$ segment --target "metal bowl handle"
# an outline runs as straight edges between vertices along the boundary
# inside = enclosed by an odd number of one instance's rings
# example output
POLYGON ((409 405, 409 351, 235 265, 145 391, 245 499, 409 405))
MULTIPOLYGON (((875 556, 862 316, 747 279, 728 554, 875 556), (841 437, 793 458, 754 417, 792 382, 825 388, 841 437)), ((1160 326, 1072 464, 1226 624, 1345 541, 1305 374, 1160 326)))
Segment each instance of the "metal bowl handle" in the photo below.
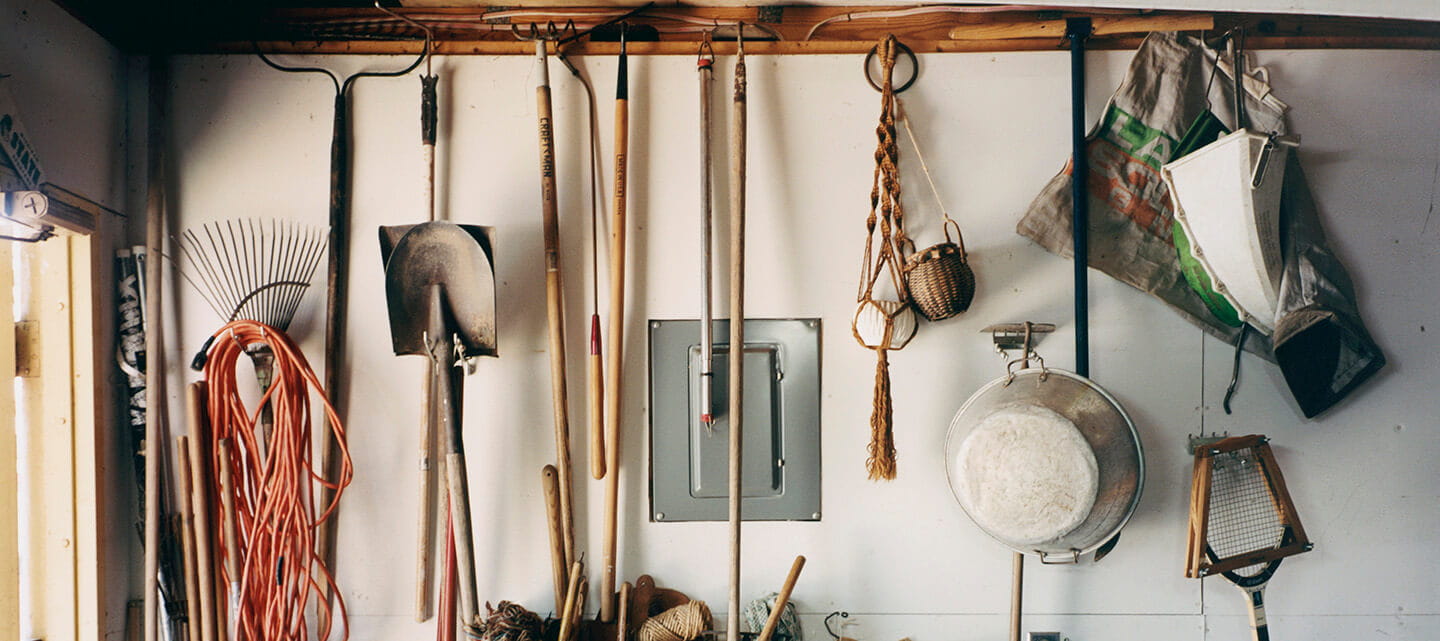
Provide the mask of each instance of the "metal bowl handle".
POLYGON ((1041 550, 1036 550, 1042 564, 1058 565, 1073 564, 1078 564, 1079 557, 1082 552, 1078 549, 1072 548, 1069 552, 1068 558, 1063 556, 1058 560, 1049 560, 1052 556, 1041 550))

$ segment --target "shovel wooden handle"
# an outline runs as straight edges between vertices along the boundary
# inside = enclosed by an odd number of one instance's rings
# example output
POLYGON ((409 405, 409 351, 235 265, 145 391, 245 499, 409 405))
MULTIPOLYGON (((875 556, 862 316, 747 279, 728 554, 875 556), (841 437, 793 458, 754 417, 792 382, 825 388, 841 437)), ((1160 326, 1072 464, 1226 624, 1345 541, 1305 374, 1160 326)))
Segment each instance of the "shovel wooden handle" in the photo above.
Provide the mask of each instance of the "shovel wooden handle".
POLYGON ((765 625, 756 641, 770 641, 778 626, 779 621, 786 606, 806 560, 804 556, 797 556, 771 610, 765 625))
POLYGON ((435 515, 435 483, 436 473, 432 464, 435 444, 436 420, 431 391, 432 379, 426 375, 422 388, 424 403, 422 411, 422 434, 418 451, 419 495, 417 522, 416 580, 415 593, 415 621, 420 622, 430 619, 432 606, 431 600, 432 570, 434 563, 433 547, 435 515))

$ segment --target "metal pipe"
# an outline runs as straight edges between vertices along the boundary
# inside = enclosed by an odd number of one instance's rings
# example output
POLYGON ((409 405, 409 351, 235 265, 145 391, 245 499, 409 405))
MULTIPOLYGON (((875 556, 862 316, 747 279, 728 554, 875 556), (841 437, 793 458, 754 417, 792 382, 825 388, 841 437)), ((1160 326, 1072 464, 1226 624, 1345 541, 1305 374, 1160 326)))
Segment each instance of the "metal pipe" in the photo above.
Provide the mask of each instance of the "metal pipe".
POLYGON ((700 385, 699 418, 702 424, 708 428, 713 422, 713 342, 712 275, 713 255, 712 226, 712 195, 710 134, 711 116, 711 86, 713 78, 713 57, 701 57, 697 66, 700 84, 699 94, 701 131, 700 140, 701 164, 701 262, 700 353, 700 385))
POLYGON ((1072 164, 1072 229, 1074 286, 1075 346, 1075 371, 1082 376, 1089 376, 1088 342, 1088 162, 1086 154, 1085 71, 1084 61, 1085 42, 1091 31, 1091 21, 1087 18, 1067 19, 1066 37, 1070 40, 1071 64, 1072 164))

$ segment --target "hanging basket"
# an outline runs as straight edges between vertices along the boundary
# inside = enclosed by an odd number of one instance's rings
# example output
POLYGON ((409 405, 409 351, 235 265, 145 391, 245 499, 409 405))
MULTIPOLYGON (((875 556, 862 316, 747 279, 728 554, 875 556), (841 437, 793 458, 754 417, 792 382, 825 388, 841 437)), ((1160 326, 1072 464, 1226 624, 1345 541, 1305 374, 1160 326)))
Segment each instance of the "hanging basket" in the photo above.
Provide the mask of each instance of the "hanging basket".
POLYGON ((852 333, 862 346, 877 350, 901 349, 914 337, 917 327, 914 312, 910 305, 901 301, 867 299, 860 302, 852 320, 852 333))
POLYGON ((970 306, 974 298, 976 285, 974 273, 969 265, 958 225, 953 219, 947 219, 942 227, 945 233, 946 241, 917 252, 907 258, 903 270, 909 294, 918 311, 929 321, 939 321, 965 312, 970 306), (952 241, 949 232, 951 226, 955 226, 956 240, 952 241))

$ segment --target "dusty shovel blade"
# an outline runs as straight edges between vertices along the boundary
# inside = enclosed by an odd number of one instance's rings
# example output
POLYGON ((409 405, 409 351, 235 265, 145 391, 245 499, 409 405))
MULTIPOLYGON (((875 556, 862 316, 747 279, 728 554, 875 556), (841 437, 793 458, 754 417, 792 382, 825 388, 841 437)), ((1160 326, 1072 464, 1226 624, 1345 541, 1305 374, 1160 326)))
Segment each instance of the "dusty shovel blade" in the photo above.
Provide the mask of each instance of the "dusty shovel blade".
POLYGON ((492 227, 461 225, 446 222, 429 222, 416 225, 380 227, 379 234, 382 258, 385 264, 385 283, 393 348, 397 355, 428 354, 425 341, 433 287, 438 285, 443 293, 447 331, 459 336, 469 356, 497 356, 492 227))

